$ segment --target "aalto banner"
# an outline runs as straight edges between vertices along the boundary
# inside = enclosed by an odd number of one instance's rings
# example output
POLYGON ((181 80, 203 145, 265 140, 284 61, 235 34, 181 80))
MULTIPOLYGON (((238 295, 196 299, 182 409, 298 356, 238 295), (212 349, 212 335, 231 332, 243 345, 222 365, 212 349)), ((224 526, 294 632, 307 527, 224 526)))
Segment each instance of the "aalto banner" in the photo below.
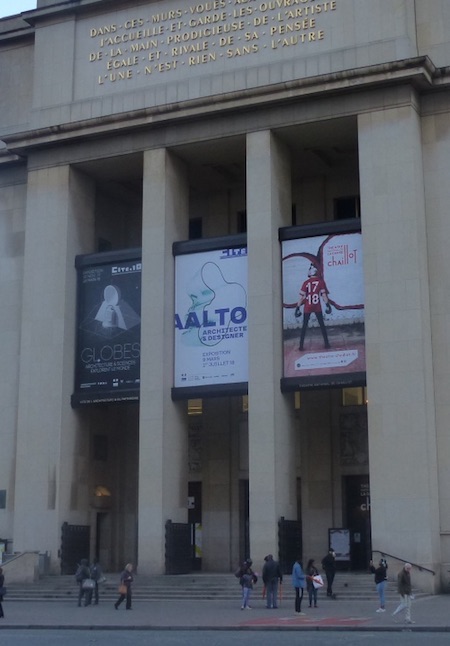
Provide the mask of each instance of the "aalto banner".
POLYGON ((361 385, 365 382, 365 325, 362 238, 359 223, 348 221, 308 227, 293 227, 279 232, 282 246, 284 376, 282 380, 282 390, 307 388, 361 385))
POLYGON ((199 389, 198 397, 202 395, 202 391, 211 387, 248 382, 248 332, 247 309, 247 247, 224 248, 182 254, 175 256, 175 319, 174 323, 175 347, 174 389, 199 389))

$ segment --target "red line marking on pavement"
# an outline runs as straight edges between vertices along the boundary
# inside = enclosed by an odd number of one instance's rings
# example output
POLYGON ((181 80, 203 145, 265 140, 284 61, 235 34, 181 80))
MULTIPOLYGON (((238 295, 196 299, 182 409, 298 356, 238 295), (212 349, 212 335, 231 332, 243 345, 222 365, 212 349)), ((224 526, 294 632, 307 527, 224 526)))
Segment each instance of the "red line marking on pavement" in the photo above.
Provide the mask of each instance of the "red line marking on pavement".
POLYGON ((273 625, 277 626, 296 625, 312 625, 335 626, 358 626, 371 620, 367 617, 327 617, 319 619, 320 618, 298 617, 273 617, 271 618, 262 618, 241 622, 240 625, 255 626, 273 625))

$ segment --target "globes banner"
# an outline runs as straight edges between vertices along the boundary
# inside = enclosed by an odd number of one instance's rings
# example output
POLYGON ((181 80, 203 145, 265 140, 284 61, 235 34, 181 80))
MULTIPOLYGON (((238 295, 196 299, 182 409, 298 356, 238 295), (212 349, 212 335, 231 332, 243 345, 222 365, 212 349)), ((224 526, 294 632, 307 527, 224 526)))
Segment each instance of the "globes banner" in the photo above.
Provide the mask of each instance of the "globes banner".
POLYGON ((248 374, 247 282, 247 247, 231 248, 223 248, 184 254, 175 256, 175 319, 174 323, 175 347, 174 389, 189 389, 194 395, 197 388, 199 397, 205 389, 247 382, 248 374))
POLYGON ((281 385, 283 390, 324 387, 361 385, 365 384, 365 352, 364 295, 361 232, 357 224, 347 222, 314 227, 293 227, 279 232, 282 246, 283 316, 283 340, 284 374, 281 385))
POLYGON ((73 406, 104 402, 135 401, 139 400, 140 376, 141 293, 141 259, 140 250, 128 250, 123 252, 98 254, 77 257, 76 262, 78 278, 77 344, 76 349, 75 386, 72 401, 73 406))

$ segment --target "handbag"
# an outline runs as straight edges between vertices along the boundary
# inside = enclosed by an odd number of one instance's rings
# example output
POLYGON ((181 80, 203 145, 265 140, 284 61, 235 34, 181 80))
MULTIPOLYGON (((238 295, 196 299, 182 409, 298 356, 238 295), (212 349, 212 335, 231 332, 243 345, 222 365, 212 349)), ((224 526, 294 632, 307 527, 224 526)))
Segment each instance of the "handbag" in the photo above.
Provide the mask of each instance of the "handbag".
POLYGON ((127 593, 127 586, 124 584, 120 584, 118 588, 118 592, 121 594, 126 595, 127 593))
POLYGON ((96 584, 95 580, 90 578, 89 578, 82 580, 82 589, 85 590, 92 590, 95 588, 95 584, 96 584))
POLYGON ((312 577, 312 582, 315 589, 317 589, 324 586, 322 585, 324 585, 322 576, 319 574, 312 577))

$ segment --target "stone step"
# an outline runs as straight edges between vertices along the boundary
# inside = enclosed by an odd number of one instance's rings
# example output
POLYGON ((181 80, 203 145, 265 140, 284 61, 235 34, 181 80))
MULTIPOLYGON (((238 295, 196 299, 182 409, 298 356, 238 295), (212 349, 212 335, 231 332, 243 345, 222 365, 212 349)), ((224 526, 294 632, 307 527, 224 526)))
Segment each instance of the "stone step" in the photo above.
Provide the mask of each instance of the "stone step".
MULTIPOLYGON (((204 600, 234 600, 239 596, 240 590, 236 578, 231 574, 198 573, 186 575, 165 575, 152 577, 136 575, 133 587, 133 597, 137 600, 189 599, 204 600)), ((19 601, 60 601, 65 600, 72 601, 78 597, 78 587, 73 576, 47 576, 32 584, 7 584, 8 599, 19 601)), ((337 597, 348 600, 373 600, 377 597, 372 574, 362 573, 347 573, 339 572, 336 576, 333 589, 337 597)), ((120 573, 110 573, 105 575, 108 581, 100 585, 101 599, 112 601, 116 599, 120 573)), ((283 585, 283 598, 292 600, 294 596, 290 575, 285 575, 285 581, 283 585)), ((387 600, 397 600, 396 584, 390 580, 386 594, 387 600)), ((255 585, 253 595, 262 595, 262 580, 255 585)), ((333 601, 326 597, 325 591, 320 590, 319 594, 322 600, 333 601)), ((417 597, 426 595, 419 591, 415 591, 417 597)))

